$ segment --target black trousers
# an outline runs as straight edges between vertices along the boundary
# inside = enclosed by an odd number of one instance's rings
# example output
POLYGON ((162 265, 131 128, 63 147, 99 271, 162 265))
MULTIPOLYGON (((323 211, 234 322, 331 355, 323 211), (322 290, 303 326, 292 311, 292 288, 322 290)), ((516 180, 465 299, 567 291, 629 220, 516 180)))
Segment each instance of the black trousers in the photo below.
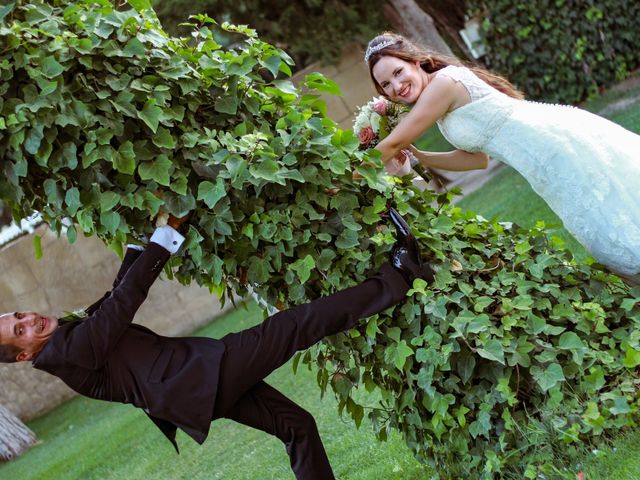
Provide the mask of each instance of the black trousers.
POLYGON ((284 443, 290 458, 291 466, 298 480, 332 480, 334 476, 312 415, 262 380, 274 370, 286 363, 297 351, 306 349, 325 337, 354 327, 359 320, 380 312, 404 299, 409 286, 399 272, 389 264, 384 264, 378 273, 359 285, 273 315, 257 326, 225 336, 222 340, 225 344, 226 350, 220 369, 219 383, 213 418, 227 418, 266 432, 277 437, 284 443))

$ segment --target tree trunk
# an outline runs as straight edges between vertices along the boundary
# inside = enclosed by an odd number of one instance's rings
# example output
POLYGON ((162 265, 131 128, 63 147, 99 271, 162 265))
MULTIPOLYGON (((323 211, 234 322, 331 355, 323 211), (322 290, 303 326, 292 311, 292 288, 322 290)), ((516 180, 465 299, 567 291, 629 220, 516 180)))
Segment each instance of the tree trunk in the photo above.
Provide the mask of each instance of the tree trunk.
POLYGON ((418 6, 429 15, 433 18, 437 27, 441 32, 445 32, 449 41, 455 42, 458 48, 469 60, 473 60, 471 53, 459 33, 465 27, 465 23, 467 12, 466 2, 458 0, 415 0, 418 6))
POLYGON ((0 404, 0 461, 5 462, 13 459, 20 455, 30 447, 35 444, 36 440, 35 434, 7 409, 0 404))
POLYGON ((440 35, 431 16, 419 7, 414 0, 390 0, 385 6, 384 14, 387 18, 395 30, 399 31, 410 39, 438 53, 450 56, 455 56, 447 44, 440 35))

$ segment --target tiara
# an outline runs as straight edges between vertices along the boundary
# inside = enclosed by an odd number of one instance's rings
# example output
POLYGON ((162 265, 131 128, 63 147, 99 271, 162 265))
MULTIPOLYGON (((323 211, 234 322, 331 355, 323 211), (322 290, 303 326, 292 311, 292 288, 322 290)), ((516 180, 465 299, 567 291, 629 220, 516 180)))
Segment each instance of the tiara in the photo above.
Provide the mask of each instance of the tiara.
POLYGON ((386 40, 370 47, 369 45, 364 56, 364 63, 368 63, 369 58, 374 54, 396 43, 396 40, 386 40))

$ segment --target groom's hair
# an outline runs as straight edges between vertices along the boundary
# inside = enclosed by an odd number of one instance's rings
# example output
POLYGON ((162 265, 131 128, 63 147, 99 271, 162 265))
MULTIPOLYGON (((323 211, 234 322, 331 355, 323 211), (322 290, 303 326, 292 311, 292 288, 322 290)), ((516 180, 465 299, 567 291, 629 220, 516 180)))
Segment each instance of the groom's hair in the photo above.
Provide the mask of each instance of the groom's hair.
POLYGON ((0 363, 13 363, 17 361, 16 358, 20 352, 19 348, 13 345, 0 344, 0 363))

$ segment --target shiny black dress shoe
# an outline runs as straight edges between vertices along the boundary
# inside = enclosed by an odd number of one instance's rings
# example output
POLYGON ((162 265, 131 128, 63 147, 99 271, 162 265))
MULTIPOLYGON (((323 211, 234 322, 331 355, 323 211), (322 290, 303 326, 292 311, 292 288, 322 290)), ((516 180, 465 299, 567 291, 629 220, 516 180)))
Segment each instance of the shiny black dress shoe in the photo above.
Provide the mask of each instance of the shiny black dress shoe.
POLYGON ((419 248, 416 239, 412 234, 409 226, 406 222, 394 208, 389 208, 389 216, 397 231, 396 242, 391 252, 390 257, 391 264, 401 273, 409 285, 412 285, 415 278, 423 278, 429 282, 433 281, 434 273, 430 266, 422 263, 419 248))

